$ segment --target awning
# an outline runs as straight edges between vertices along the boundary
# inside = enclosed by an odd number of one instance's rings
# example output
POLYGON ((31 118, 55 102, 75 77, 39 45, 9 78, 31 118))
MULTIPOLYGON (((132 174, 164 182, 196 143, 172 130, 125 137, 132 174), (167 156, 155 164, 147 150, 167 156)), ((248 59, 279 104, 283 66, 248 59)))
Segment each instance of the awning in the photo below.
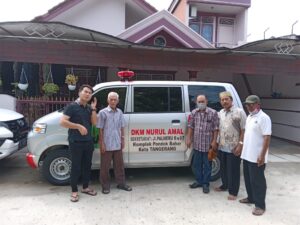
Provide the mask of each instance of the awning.
POLYGON ((0 24, 0 40, 24 42, 54 42, 58 41, 65 44, 72 43, 91 45, 95 45, 101 47, 126 48, 132 48, 149 50, 191 53, 206 54, 223 54, 257 56, 283 58, 300 59, 300 36, 296 36, 294 35, 282 38, 276 38, 252 42, 232 49, 226 48, 207 49, 205 48, 198 49, 184 48, 173 48, 149 46, 133 43, 110 35, 95 31, 58 22, 4 22, 0 24))

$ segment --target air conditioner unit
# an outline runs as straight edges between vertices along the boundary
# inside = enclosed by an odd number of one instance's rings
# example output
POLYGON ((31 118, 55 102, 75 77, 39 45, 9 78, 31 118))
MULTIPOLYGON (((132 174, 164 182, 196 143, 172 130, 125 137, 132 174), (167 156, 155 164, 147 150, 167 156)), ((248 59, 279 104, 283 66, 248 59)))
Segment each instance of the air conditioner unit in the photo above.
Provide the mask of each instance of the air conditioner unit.
POLYGON ((194 6, 190 6, 189 11, 189 17, 192 18, 196 18, 197 16, 197 8, 194 6))

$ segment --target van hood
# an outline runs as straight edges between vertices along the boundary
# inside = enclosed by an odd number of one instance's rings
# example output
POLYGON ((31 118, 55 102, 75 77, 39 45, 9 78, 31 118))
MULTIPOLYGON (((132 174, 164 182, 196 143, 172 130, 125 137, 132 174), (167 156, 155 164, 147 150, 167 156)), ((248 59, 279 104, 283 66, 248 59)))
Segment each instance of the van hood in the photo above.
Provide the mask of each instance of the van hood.
POLYGON ((40 118, 33 123, 43 123, 51 125, 51 124, 58 125, 59 123, 60 118, 61 118, 63 110, 62 112, 62 110, 58 110, 58 111, 53 112, 46 115, 40 118))
POLYGON ((23 115, 17 112, 11 110, 0 108, 0 120, 1 122, 12 121, 18 119, 20 119, 24 117, 23 115))

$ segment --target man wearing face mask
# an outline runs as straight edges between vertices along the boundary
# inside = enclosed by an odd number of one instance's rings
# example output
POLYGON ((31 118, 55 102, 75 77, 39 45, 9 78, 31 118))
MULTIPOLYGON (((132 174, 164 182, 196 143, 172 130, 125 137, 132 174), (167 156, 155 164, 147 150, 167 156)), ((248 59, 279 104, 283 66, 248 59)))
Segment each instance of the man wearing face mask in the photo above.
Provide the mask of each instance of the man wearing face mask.
POLYGON ((271 121, 269 116, 263 112, 260 108, 260 98, 255 95, 251 95, 247 97, 245 102, 247 110, 249 111, 249 116, 247 117, 245 129, 244 142, 241 157, 243 159, 243 163, 244 177, 247 194, 247 198, 241 199, 239 203, 254 204, 255 206, 251 214, 258 216, 264 213, 266 208, 265 204, 266 190, 267 189, 265 176, 264 173, 267 161, 271 134, 271 121))
POLYGON ((192 184, 190 184, 190 188, 194 188, 203 187, 203 193, 209 193, 209 184, 211 173, 211 165, 208 159, 208 151, 211 146, 215 151, 217 148, 217 137, 219 124, 219 120, 217 111, 211 108, 207 107, 208 100, 205 95, 199 95, 196 100, 197 108, 192 111, 191 114, 190 120, 188 124, 188 132, 186 142, 188 149, 191 145, 193 140, 193 160, 192 165, 193 171, 195 175, 196 181, 192 184))

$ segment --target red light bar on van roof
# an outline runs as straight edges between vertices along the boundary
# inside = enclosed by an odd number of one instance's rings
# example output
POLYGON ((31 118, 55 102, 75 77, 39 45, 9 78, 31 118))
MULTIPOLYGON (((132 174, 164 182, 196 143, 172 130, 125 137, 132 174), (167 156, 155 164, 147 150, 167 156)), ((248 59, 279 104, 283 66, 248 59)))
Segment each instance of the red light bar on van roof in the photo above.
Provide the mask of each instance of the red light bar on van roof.
POLYGON ((118 75, 121 79, 121 81, 131 80, 131 78, 136 74, 132 71, 127 70, 125 71, 120 71, 119 70, 118 75))

